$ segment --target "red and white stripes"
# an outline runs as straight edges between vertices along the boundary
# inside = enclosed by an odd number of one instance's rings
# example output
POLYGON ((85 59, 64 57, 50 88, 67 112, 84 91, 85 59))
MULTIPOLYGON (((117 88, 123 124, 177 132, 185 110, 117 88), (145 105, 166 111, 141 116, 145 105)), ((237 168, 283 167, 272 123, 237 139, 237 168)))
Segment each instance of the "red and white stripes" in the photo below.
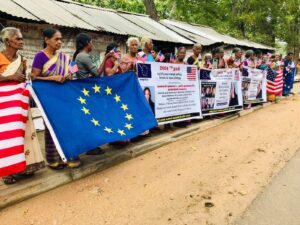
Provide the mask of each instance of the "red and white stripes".
POLYGON ((29 104, 29 91, 25 87, 25 83, 8 82, 0 83, 0 177, 20 172, 26 169, 26 164, 24 152, 24 146, 25 126, 27 119, 28 110, 29 104))
POLYGON ((282 70, 280 71, 275 71, 279 74, 277 74, 274 82, 273 82, 269 80, 267 80, 267 93, 271 95, 273 94, 276 95, 281 95, 283 90, 283 72, 282 70))

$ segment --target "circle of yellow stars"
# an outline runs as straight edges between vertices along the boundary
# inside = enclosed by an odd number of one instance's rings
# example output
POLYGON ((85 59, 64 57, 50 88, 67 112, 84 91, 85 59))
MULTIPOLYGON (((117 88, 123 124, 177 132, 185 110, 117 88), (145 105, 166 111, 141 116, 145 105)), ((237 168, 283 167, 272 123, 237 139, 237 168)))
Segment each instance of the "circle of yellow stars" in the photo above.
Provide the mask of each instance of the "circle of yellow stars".
MULTIPOLYGON (((104 91, 106 95, 110 95, 114 98, 115 102, 120 104, 120 108, 125 112, 125 114, 124 118, 128 120, 125 124, 123 129, 119 129, 116 131, 120 136, 124 136, 126 135, 125 130, 126 132, 126 128, 129 132, 133 127, 131 121, 132 120, 134 119, 132 115, 133 114, 128 113, 129 108, 127 104, 122 103, 121 98, 122 97, 116 94, 113 96, 112 89, 108 85, 104 90, 104 91)), ((77 99, 80 103, 82 105, 81 112, 82 110, 85 115, 92 115, 87 107, 87 97, 90 97, 89 93, 91 92, 85 88, 84 87, 81 91, 84 97, 80 96, 77 99)), ((92 87, 94 94, 99 93, 101 93, 101 87, 96 84, 92 87)), ((114 130, 111 128, 106 126, 103 130, 109 134, 114 133, 114 130)), ((91 121, 94 125, 95 126, 101 126, 99 122, 99 121, 94 118, 93 117, 91 121)))

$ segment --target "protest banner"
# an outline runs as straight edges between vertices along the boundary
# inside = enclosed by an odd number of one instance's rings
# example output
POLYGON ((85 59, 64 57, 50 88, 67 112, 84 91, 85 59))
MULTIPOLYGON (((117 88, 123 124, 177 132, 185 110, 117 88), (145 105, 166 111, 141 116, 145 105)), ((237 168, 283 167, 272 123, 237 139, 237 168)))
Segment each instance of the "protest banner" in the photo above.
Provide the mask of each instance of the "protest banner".
POLYGON ((197 118, 202 118, 200 105, 199 82, 197 78, 197 70, 196 66, 161 63, 138 63, 137 66, 138 77, 147 99, 159 124, 163 124, 197 118))
POLYGON ((201 102, 202 116, 211 115, 235 111, 243 109, 242 92, 241 87, 241 77, 239 69, 216 69, 212 70, 204 69, 199 70, 200 84, 201 102))
POLYGON ((266 89, 267 83, 266 78, 266 74, 267 73, 262 70, 250 68, 245 68, 243 69, 242 78, 242 88, 243 102, 246 103, 255 103, 266 102, 267 100, 267 87, 266 89))

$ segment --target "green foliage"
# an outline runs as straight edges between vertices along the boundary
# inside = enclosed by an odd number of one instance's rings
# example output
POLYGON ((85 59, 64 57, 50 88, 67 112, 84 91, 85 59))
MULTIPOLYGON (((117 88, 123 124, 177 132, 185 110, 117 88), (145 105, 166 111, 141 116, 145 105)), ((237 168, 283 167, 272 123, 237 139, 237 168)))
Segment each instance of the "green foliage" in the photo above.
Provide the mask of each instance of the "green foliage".
MULTIPOLYGON (((300 40, 300 35, 299 31, 300 27, 300 0, 210 0, 155 0, 156 7, 159 17, 173 19, 210 26, 220 32, 242 39, 246 39, 265 44, 275 46, 275 38, 288 42, 288 48, 299 52, 300 40)), ((77 0, 77 1, 109 8, 139 13, 145 13, 143 0, 77 0)))

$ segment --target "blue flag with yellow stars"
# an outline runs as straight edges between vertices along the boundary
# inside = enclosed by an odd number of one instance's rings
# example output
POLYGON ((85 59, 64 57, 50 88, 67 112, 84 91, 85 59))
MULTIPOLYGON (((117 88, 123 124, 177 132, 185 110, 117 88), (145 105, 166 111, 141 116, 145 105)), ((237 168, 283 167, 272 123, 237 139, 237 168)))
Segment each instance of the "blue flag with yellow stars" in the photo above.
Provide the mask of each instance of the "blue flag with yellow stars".
POLYGON ((32 87, 44 114, 51 125, 56 137, 65 156, 68 160, 82 153, 93 149, 101 145, 111 142, 130 139, 157 125, 156 120, 147 100, 146 99, 134 71, 123 74, 100 78, 90 78, 65 82, 63 85, 55 82, 36 80, 32 82, 32 87))

